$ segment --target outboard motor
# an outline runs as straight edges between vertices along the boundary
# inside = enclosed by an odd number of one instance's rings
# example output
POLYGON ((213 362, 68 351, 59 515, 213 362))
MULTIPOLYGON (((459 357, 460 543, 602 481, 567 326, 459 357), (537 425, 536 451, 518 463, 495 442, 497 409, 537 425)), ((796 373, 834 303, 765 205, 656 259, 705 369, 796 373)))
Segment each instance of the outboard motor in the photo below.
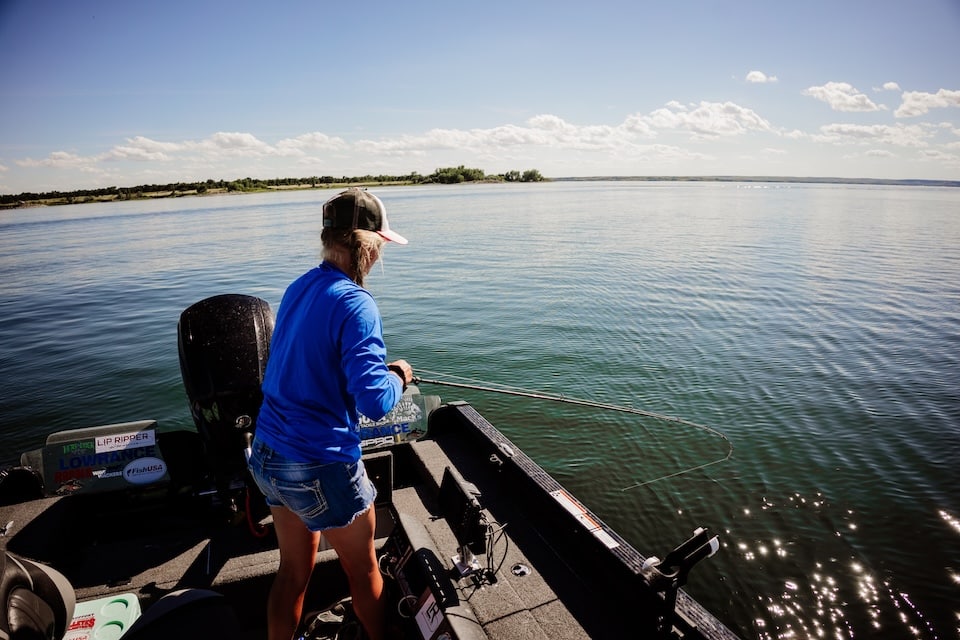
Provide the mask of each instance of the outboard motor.
POLYGON ((206 461, 213 473, 218 493, 225 502, 230 503, 229 490, 238 482, 246 483, 246 452, 252 439, 262 399, 261 384, 264 376, 275 319, 268 303, 257 297, 235 294, 226 294, 208 298, 194 304, 182 312, 178 326, 178 340, 181 374, 189 401, 192 416, 203 443, 206 461))

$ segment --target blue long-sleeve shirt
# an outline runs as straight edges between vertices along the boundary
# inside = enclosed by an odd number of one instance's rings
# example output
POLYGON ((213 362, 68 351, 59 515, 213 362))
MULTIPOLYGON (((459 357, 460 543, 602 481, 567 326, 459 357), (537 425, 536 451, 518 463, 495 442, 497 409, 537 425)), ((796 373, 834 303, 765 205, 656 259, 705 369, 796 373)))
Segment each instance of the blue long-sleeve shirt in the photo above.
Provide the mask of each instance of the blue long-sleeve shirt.
POLYGON ((294 281, 285 292, 278 311, 262 388, 264 399, 257 421, 257 437, 290 459, 305 462, 355 461, 360 458, 359 412, 376 421, 391 410, 402 397, 402 381, 387 368, 380 313, 371 294, 330 263, 325 262, 294 281))

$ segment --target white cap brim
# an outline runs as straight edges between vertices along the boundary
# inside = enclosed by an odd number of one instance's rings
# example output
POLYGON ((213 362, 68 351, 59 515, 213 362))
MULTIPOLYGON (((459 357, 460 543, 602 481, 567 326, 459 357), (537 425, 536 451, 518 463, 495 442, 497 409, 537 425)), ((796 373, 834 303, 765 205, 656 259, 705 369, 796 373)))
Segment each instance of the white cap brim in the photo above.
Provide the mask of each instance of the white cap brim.
POLYGON ((388 228, 376 232, 387 240, 394 242, 398 244, 404 245, 408 244, 408 240, 404 237, 396 232, 392 231, 388 228))
POLYGON ((390 229, 386 213, 386 208, 382 201, 374 194, 370 193, 369 195, 377 202, 380 208, 382 229, 375 231, 380 235, 387 240, 403 245, 408 244, 408 240, 398 233, 390 229))

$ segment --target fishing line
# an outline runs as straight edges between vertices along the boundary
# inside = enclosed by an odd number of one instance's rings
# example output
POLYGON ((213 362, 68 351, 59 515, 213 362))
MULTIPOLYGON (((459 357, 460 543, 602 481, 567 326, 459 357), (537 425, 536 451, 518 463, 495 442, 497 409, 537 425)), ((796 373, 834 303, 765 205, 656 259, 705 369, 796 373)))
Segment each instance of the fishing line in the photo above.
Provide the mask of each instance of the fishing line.
POLYGON ((622 492, 695 471, 729 460, 733 453, 733 445, 724 434, 711 427, 693 422, 685 419, 632 407, 542 392, 455 376, 448 374, 423 370, 430 374, 469 380, 469 383, 423 378, 416 375, 413 379, 414 384, 431 384, 528 398, 576 405, 605 410, 627 413, 655 419, 696 429, 720 438, 727 444, 727 452, 723 457, 650 480, 635 483, 621 489, 622 492))

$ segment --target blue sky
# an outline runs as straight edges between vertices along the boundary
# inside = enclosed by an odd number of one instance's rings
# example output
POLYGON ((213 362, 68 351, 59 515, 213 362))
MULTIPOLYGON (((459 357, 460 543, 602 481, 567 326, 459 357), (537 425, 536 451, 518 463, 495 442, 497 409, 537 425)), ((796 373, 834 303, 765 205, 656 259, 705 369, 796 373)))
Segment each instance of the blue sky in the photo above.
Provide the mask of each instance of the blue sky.
POLYGON ((776 175, 960 180, 960 0, 660 1, 493 0, 485 2, 250 2, 58 0, 0 0, 0 194, 218 179, 423 173, 462 164, 492 173, 537 168, 547 177, 614 175, 776 175))

